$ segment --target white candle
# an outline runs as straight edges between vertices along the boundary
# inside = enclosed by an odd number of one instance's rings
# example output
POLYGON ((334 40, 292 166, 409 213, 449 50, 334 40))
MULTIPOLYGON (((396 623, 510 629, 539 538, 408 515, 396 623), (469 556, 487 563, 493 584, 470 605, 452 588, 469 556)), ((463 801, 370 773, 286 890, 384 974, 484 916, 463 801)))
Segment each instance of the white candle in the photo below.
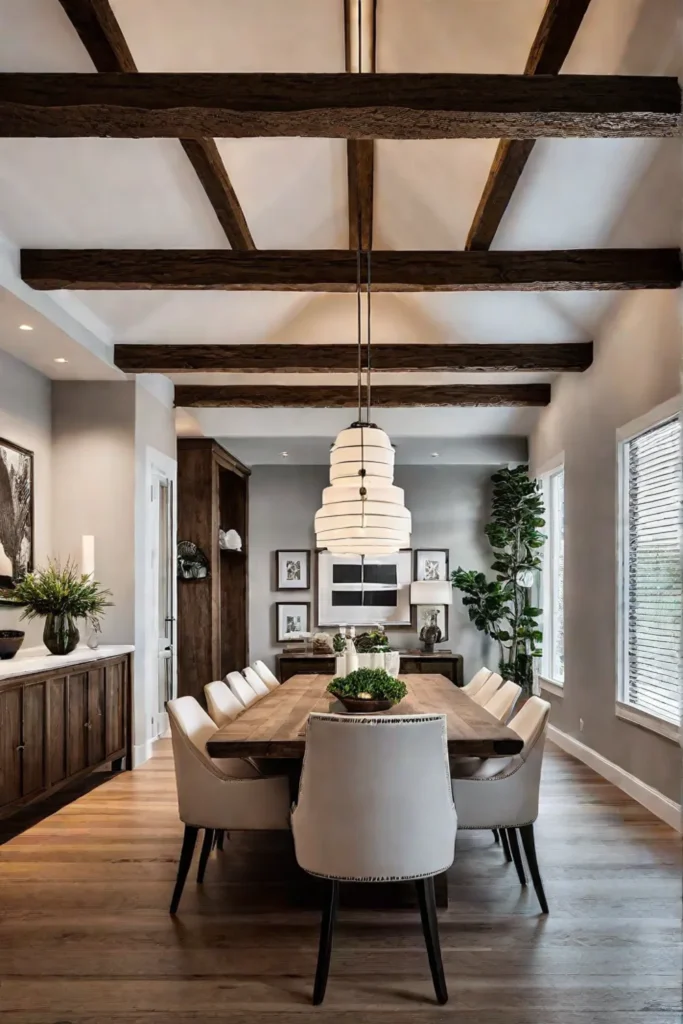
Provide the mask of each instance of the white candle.
POLYGON ((94 578, 95 566, 95 540, 94 536, 88 535, 82 535, 81 573, 94 578))

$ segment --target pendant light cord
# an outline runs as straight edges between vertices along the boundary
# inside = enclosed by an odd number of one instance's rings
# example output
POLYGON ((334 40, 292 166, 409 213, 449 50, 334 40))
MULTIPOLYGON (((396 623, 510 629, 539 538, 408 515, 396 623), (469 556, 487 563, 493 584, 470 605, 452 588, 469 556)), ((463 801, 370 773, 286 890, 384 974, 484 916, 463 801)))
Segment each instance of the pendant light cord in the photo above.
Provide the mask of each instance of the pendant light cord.
MULTIPOLYGON (((362 215, 359 177, 357 175, 356 180, 357 228, 356 278, 357 312, 358 361, 358 421, 361 422, 363 407, 362 382, 362 283, 361 277, 362 273, 362 255, 361 251, 362 239, 362 215)), ((357 15, 358 73, 362 73, 362 0, 357 0, 357 15)))

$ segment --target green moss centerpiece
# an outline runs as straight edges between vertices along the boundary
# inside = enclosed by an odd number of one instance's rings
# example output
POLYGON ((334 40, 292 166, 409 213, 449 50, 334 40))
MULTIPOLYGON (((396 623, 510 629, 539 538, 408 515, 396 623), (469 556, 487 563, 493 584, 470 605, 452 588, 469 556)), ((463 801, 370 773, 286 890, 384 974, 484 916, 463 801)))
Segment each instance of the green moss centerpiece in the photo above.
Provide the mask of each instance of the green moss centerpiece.
POLYGON ((392 676, 385 669, 360 668, 344 677, 335 677, 327 687, 328 691, 340 701, 349 712, 359 714, 385 711, 401 701, 407 694, 407 687, 402 681, 392 676))

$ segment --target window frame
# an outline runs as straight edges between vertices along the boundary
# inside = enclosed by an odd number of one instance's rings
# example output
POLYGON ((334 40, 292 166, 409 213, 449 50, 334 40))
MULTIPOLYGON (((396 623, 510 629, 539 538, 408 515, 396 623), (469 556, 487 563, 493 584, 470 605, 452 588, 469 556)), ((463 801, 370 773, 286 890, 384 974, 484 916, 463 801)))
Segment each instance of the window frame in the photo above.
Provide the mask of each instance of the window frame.
POLYGON ((554 516, 552 479, 562 474, 566 484, 564 452, 560 452, 537 473, 537 477, 541 483, 544 501, 547 539, 542 551, 541 586, 540 595, 543 612, 542 621, 543 635, 543 654, 540 665, 539 678, 542 688, 558 696, 563 696, 565 679, 557 679, 553 673, 553 661, 556 625, 554 610, 555 606, 554 569, 554 559, 557 525, 554 516))
POLYGON ((617 429, 616 433, 617 477, 616 495, 617 499, 616 515, 617 535, 616 567, 617 589, 616 625, 617 629, 616 686, 615 714, 618 718, 628 721, 672 740, 679 741, 681 737, 681 724, 675 724, 648 712, 628 701, 628 588, 627 584, 629 572, 627 538, 628 532, 629 491, 628 443, 642 434, 678 417, 683 431, 682 397, 679 395, 653 408, 647 413, 617 429))

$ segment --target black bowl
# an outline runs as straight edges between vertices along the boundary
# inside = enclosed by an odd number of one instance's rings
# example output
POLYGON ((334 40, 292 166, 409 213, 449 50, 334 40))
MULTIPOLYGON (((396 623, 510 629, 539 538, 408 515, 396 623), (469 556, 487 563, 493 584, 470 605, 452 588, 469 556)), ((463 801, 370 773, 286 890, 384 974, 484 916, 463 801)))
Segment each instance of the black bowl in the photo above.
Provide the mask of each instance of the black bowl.
POLYGON ((392 700, 386 699, 373 699, 345 696, 333 692, 333 696, 336 697, 349 713, 362 715, 363 714, 381 713, 390 709, 396 703, 392 700))
POLYGON ((0 660, 8 660, 14 657, 23 643, 25 635, 24 631, 16 630, 0 630, 0 660))

